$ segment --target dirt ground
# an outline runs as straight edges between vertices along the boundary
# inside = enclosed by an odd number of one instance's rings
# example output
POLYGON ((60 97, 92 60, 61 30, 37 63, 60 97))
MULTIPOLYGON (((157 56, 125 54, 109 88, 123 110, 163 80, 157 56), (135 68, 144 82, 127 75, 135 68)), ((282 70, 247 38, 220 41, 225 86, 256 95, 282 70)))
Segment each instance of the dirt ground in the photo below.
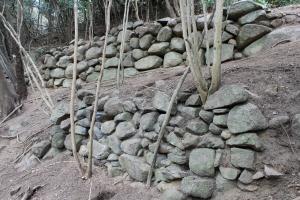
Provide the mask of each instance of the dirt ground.
MULTIPOLYGON (((129 181, 126 177, 109 178, 104 167, 94 167, 94 175, 91 181, 85 181, 80 178, 73 159, 69 152, 65 152, 51 160, 42 160, 33 168, 21 171, 14 162, 18 155, 22 154, 24 146, 21 142, 30 135, 35 134, 31 141, 35 141, 49 137, 50 127, 49 116, 42 111, 41 99, 36 99, 36 95, 32 94, 24 104, 22 113, 6 122, 0 129, 0 136, 7 136, 9 127, 15 127, 15 134, 19 134, 19 140, 0 137, 0 199, 6 200, 13 199, 21 199, 17 196, 29 187, 44 186, 34 194, 32 199, 39 200, 52 200, 56 199, 77 200, 88 199, 90 194, 95 197, 99 194, 101 200, 150 200, 159 199, 159 193, 155 188, 147 189, 142 184, 129 181), (22 190, 12 197, 9 193, 14 190, 20 186, 22 190)), ((230 84, 235 83, 244 85, 251 93, 252 101, 258 105, 266 116, 270 119, 275 116, 285 114, 292 116, 296 113, 300 113, 300 41, 279 45, 259 55, 236 61, 229 62, 222 64, 222 84, 230 84)), ((293 200, 296 196, 300 196, 300 139, 290 134, 287 126, 286 131, 281 130, 267 130, 260 134, 266 149, 263 153, 258 153, 256 169, 263 169, 263 164, 269 164, 285 174, 282 178, 275 180, 263 180, 256 183, 260 188, 254 192, 244 192, 238 189, 223 195, 222 200, 293 200)), ((137 96, 146 99, 152 96, 155 89, 155 80, 165 80, 164 91, 172 91, 184 70, 184 66, 175 68, 154 70, 125 80, 125 83, 118 94, 126 98, 137 96)), ((69 100, 69 89, 58 89, 49 91, 55 102, 69 100)), ((189 75, 183 86, 182 90, 195 91, 191 75, 189 75)), ((102 91, 109 93, 116 93, 110 82, 106 82, 102 91)), ((87 84, 85 88, 94 88, 93 84, 87 84)))

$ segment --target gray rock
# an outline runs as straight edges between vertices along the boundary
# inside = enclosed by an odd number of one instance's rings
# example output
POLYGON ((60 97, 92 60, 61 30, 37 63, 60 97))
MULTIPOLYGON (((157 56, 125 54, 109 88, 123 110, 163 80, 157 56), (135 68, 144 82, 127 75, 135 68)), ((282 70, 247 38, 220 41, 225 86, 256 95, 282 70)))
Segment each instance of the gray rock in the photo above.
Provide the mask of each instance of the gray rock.
POLYGON ((139 38, 134 38, 136 37, 130 39, 130 47, 134 49, 138 49, 139 47, 139 38))
POLYGON ((170 153, 168 153, 168 159, 174 163, 182 165, 187 163, 188 160, 185 151, 183 151, 177 148, 173 149, 172 149, 170 153))
POLYGON ((264 176, 265 176, 263 172, 259 171, 255 173, 252 177, 253 180, 258 180, 262 178, 264 178, 264 176))
POLYGON ((144 182, 147 178, 148 172, 150 168, 150 165, 149 165, 142 159, 138 157, 125 154, 124 154, 119 157, 119 161, 122 167, 126 170, 130 177, 138 181, 144 182))
POLYGON ((70 63, 70 57, 68 56, 62 56, 56 64, 58 66, 62 68, 66 68, 70 63))
POLYGON ((225 28, 226 31, 236 36, 238 35, 239 31, 239 27, 237 25, 231 24, 227 24, 225 28))
POLYGON ((209 124, 213 121, 214 113, 209 111, 203 110, 202 109, 199 113, 199 117, 204 121, 209 124))
POLYGON ((234 180, 237 179, 237 178, 239 175, 241 171, 239 169, 227 167, 219 167, 220 172, 222 176, 226 179, 230 180, 234 180))
POLYGON ((200 139, 201 138, 197 136, 190 133, 185 133, 183 137, 181 142, 184 148, 186 149, 192 147, 196 147, 200 139))
POLYGON ((62 102, 60 103, 56 106, 55 107, 51 114, 50 120, 55 124, 58 125, 64 120, 68 118, 70 113, 69 109, 69 105, 66 103, 62 102))
POLYGON ((104 104, 104 111, 110 116, 116 116, 118 114, 123 112, 123 107, 122 102, 119 98, 115 97, 114 97, 110 99, 104 104))
POLYGON ((184 200, 186 199, 186 195, 176 189, 169 189, 165 191, 162 195, 160 199, 163 200, 184 200))
MULTIPOLYGON (((157 91, 154 96, 153 101, 153 107, 159 110, 159 111, 166 112, 167 112, 168 107, 171 99, 171 97, 165 93, 158 91, 157 91)), ((171 112, 171 114, 175 114, 176 112, 176 106, 173 106, 173 108, 171 112)))
POLYGON ((232 134, 229 130, 225 129, 227 130, 223 130, 221 133, 221 138, 225 140, 229 140, 227 139, 231 138, 232 134))
POLYGON ((181 53, 185 52, 186 48, 185 50, 185 44, 183 39, 179 37, 175 37, 171 39, 170 45, 170 49, 173 51, 175 51, 181 53))
POLYGON ((223 155, 223 150, 221 149, 217 149, 216 152, 216 154, 214 162, 214 167, 219 167, 222 161, 223 155))
POLYGON ((293 117, 292 122, 291 128, 292 134, 300 136, 300 114, 297 114, 293 117))
POLYGON ((192 172, 200 176, 206 176, 210 177, 214 176, 215 172, 214 164, 215 158, 215 150, 206 148, 198 148, 200 149, 195 149, 190 153, 189 162, 189 167, 192 172))
MULTIPOLYGON (((124 40, 125 38, 125 42, 128 42, 130 39, 134 34, 134 32, 130 30, 126 30, 125 36, 124 40)), ((117 38, 117 42, 120 43, 122 42, 123 30, 119 32, 117 38)))
POLYGON ((257 151, 261 151, 263 150, 263 146, 262 143, 256 133, 245 133, 235 136, 231 136, 231 138, 230 139, 226 141, 226 143, 228 146, 241 147, 250 148, 257 151))
POLYGON ((245 0, 247 1, 242 1, 235 3, 230 6, 230 8, 227 13, 229 18, 236 19, 240 17, 241 16, 245 15, 250 12, 256 10, 260 9, 261 7, 261 6, 253 1, 249 0, 245 0))
POLYGON ((116 128, 116 133, 115 131, 116 136, 120 139, 124 139, 128 138, 132 136, 136 133, 136 130, 133 124, 131 123, 133 122, 121 122, 121 124, 120 122, 116 128))
POLYGON ((153 23, 144 23, 144 25, 142 26, 138 26, 135 30, 135 31, 139 36, 140 37, 144 36, 145 34, 149 33, 153 35, 157 35, 162 26, 161 24, 155 22, 153 23))
POLYGON ((194 120, 190 120, 187 125, 186 128, 187 131, 196 135, 202 135, 208 132, 208 125, 206 123, 199 119, 192 119, 194 120))
POLYGON ((219 172, 216 177, 216 191, 221 192, 222 192, 222 193, 233 189, 236 188, 236 182, 234 181, 223 178, 223 177, 219 172))
POLYGON ((149 54, 147 52, 140 49, 133 49, 132 54, 133 59, 138 60, 147 56, 149 54))
POLYGON ((90 120, 86 118, 85 118, 78 120, 76 123, 76 125, 83 126, 81 127, 89 128, 90 126, 90 120))
POLYGON ((266 15, 266 11, 264 10, 257 10, 252 12, 251 12, 245 15, 240 18, 239 18, 238 22, 243 25, 243 24, 247 24, 263 20, 266 20, 267 19, 266 15))
MULTIPOLYGON (((213 46, 214 40, 214 35, 215 29, 209 29, 207 35, 204 36, 203 42, 201 46, 202 48, 206 48, 206 41, 208 40, 209 45, 210 47, 213 46)), ((225 31, 223 31, 222 36, 222 43, 224 43, 233 38, 233 35, 230 34, 225 31)))
POLYGON ((199 141, 201 142, 198 143, 198 147, 214 148, 215 149, 219 148, 223 149, 225 146, 224 142, 220 137, 213 135, 215 134, 209 133, 207 134, 206 134, 200 137, 199 141))
POLYGON ((114 121, 117 123, 125 121, 131 121, 132 117, 132 114, 128 112, 124 112, 122 113, 121 113, 117 115, 114 117, 114 121))
POLYGON ((243 171, 240 176, 238 180, 242 183, 245 184, 249 184, 253 182, 253 178, 252 180, 253 175, 252 172, 251 172, 247 170, 243 170, 243 171))
POLYGON ((43 140, 45 141, 42 141, 33 145, 31 148, 31 152, 36 156, 41 159, 48 151, 51 147, 51 143, 47 140, 43 140))
POLYGON ((164 42, 169 41, 172 37, 172 29, 170 27, 166 26, 162 27, 158 33, 157 38, 156 40, 160 42, 164 42))
POLYGON ((107 121, 101 124, 101 132, 104 134, 109 135, 113 133, 115 129, 116 125, 116 124, 112 119, 111 121, 107 121))
POLYGON ((89 67, 87 62, 86 61, 82 61, 78 63, 77 66, 77 72, 80 73, 87 70, 89 67))
POLYGON ((166 167, 162 167, 158 169, 155 170, 155 180, 158 181, 164 181, 168 182, 180 179, 186 176, 188 172, 181 166, 176 164, 171 164, 171 165, 166 167))
POLYGON ((228 116, 227 125, 230 132, 234 134, 253 131, 262 130, 266 129, 268 127, 268 123, 266 119, 261 112, 258 107, 253 104, 249 103, 247 103, 242 105, 238 105, 231 109, 228 116))
POLYGON ((214 115, 213 122, 215 125, 222 127, 226 127, 227 125, 228 114, 223 114, 225 115, 214 115))
POLYGON ((118 67, 119 62, 119 58, 115 57, 111 58, 109 58, 105 61, 104 68, 114 68, 118 67))
POLYGON ((162 56, 167 53, 167 49, 169 48, 169 42, 159 42, 161 43, 156 43, 152 44, 148 50, 148 53, 151 54, 162 56))
MULTIPOLYGON (((93 157, 96 159, 101 160, 106 159, 109 155, 110 154, 109 147, 106 145, 102 144, 99 142, 95 140, 93 140, 93 157)), ((87 146, 90 146, 89 142, 87 146)))
POLYGON ((264 173, 266 178, 278 178, 282 176, 283 176, 283 174, 275 169, 266 165, 264 165, 264 173))
POLYGON ((183 32, 182 29, 182 25, 183 24, 179 23, 173 28, 173 33, 178 37, 182 37, 183 32))
POLYGON ((277 116, 273 118, 269 121, 269 128, 274 128, 272 129, 280 128, 282 124, 283 125, 286 125, 290 120, 289 116, 277 116))
POLYGON ((101 48, 97 47, 92 47, 86 51, 85 56, 86 60, 90 60, 95 58, 99 58, 101 56, 102 50, 101 48))
POLYGON ((183 117, 185 117, 189 119, 193 118, 198 117, 200 109, 201 108, 193 107, 189 107, 181 105, 180 104, 177 108, 180 113, 183 117))
POLYGON ((183 62, 182 55, 180 53, 174 52, 169 52, 165 54, 163 64, 164 68, 174 67, 179 65, 183 62))
POLYGON ((237 85, 226 85, 222 87, 217 91, 213 94, 209 96, 204 106, 204 109, 209 110, 215 109, 218 108, 228 107, 234 105, 238 103, 242 103, 248 100, 249 95, 247 91, 243 88, 237 85))
POLYGON ((300 27, 296 25, 292 26, 287 26, 279 28, 266 35, 258 40, 257 40, 248 46, 244 49, 243 53, 247 56, 253 55, 261 51, 269 49, 280 41, 282 41, 287 40, 292 42, 300 39, 300 27))
POLYGON ((272 29, 268 27, 262 25, 254 24, 247 24, 243 26, 242 26, 239 33, 237 37, 237 47, 238 49, 242 49, 250 44, 256 40, 257 40, 266 34, 272 31, 272 29))
POLYGON ((140 71, 153 69, 157 68, 161 66, 163 61, 162 58, 161 58, 157 56, 149 56, 142 58, 136 62, 135 63, 135 68, 138 70, 142 70, 140 71))
POLYGON ((138 152, 141 148, 141 139, 139 138, 134 138, 126 140, 121 143, 121 150, 125 153, 131 155, 137 155, 138 152))
POLYGON ((107 139, 108 143, 107 143, 110 148, 112 151, 114 153, 118 155, 120 155, 122 151, 120 147, 121 143, 121 142, 115 134, 108 136, 107 139))
POLYGON ((230 155, 231 159, 231 163, 236 167, 238 168, 253 169, 255 157, 255 152, 251 150, 244 149, 238 148, 231 148, 231 152, 230 155))
POLYGON ((193 94, 186 100, 185 105, 188 106, 201 106, 202 104, 200 97, 198 94, 193 94))
POLYGON ((151 34, 148 34, 144 35, 144 36, 140 38, 139 43, 139 47, 144 50, 148 50, 151 45, 154 38, 151 34))
POLYGON ((202 199, 207 199, 211 197, 215 188, 215 180, 211 178, 207 178, 194 176, 190 176, 183 178, 183 179, 181 183, 181 189, 184 193, 189 195, 193 197, 204 198, 202 199))
POLYGON ((144 137, 150 140, 155 141, 157 140, 158 136, 158 134, 156 132, 152 131, 150 132, 145 132, 143 135, 144 137))
POLYGON ((185 149, 182 143, 181 137, 180 139, 174 132, 172 132, 170 133, 166 136, 166 141, 171 144, 180 149, 183 150, 185 149))
POLYGON ((87 130, 88 132, 87 128, 77 125, 75 127, 75 134, 86 136, 88 135, 88 133, 87 130))
POLYGON ((113 166, 110 164, 108 164, 107 167, 108 176, 111 177, 116 177, 121 175, 125 172, 124 171, 121 167, 117 167, 113 166))
POLYGON ((55 78, 64 78, 65 73, 64 69, 58 68, 54 68, 56 69, 52 69, 50 72, 50 77, 55 78))
POLYGON ((223 129, 212 123, 209 125, 209 131, 214 134, 216 135, 220 135, 222 133, 223 129))
MULTIPOLYGON (((181 127, 184 126, 185 120, 182 116, 178 115, 175 115, 177 116, 172 117, 169 122, 170 125, 173 126, 181 127)), ((159 124, 162 125, 162 122, 159 124)))
POLYGON ((44 67, 47 68, 55 68, 56 66, 56 61, 55 57, 52 56, 48 54, 46 54, 44 62, 44 67))
POLYGON ((143 129, 141 130, 148 131, 153 131, 154 129, 154 125, 156 122, 159 115, 159 113, 155 112, 149 112, 151 113, 147 113, 143 115, 142 116, 140 120, 140 127, 143 129))
POLYGON ((133 23, 133 27, 134 29, 138 27, 138 26, 142 26, 144 23, 144 21, 142 20, 138 20, 140 21, 136 21, 133 23))
MULTIPOLYGON (((65 148, 71 151, 72 151, 71 135, 72 134, 70 134, 66 136, 64 143, 65 148)), ((75 135, 75 145, 77 150, 79 150, 79 148, 81 145, 82 139, 83 141, 83 136, 81 135, 75 135)))
MULTIPOLYGON (((226 61, 231 60, 233 59, 234 51, 233 52, 234 48, 234 45, 230 44, 222 44, 221 55, 221 62, 225 62, 226 61)), ((205 56, 206 60, 206 64, 210 63, 211 64, 213 63, 213 59, 214 53, 213 54, 213 49, 212 47, 208 49, 210 50, 208 51, 206 51, 205 56), (208 54, 209 51, 209 56, 208 54)))
POLYGON ((129 100, 127 101, 125 101, 123 102, 123 106, 125 111, 131 113, 135 113, 137 110, 137 108, 134 102, 129 100))
POLYGON ((64 142, 66 135, 62 132, 59 132, 55 133, 52 137, 51 142, 51 146, 56 148, 60 149, 64 148, 64 142))

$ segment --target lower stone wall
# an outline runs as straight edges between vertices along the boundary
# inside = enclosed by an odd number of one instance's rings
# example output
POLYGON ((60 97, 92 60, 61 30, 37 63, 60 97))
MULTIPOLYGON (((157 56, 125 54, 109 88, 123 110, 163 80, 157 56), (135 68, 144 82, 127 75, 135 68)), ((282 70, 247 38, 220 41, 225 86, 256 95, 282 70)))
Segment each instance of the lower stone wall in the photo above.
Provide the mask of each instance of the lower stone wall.
MULTIPOLYGON (((286 24, 300 23, 300 15, 293 13, 287 14, 277 11, 272 11, 264 9, 259 5, 251 1, 242 1, 234 4, 224 12, 224 19, 228 19, 223 22, 224 31, 222 37, 222 62, 241 58, 252 55, 260 51, 270 48, 280 42, 288 40, 292 41, 300 38, 300 32, 299 28, 290 35, 290 31, 282 30, 277 31, 273 29, 286 24)), ((182 38, 182 27, 180 19, 164 18, 151 23, 141 21, 129 22, 126 33, 124 51, 125 53, 121 64, 125 67, 125 77, 130 77, 142 71, 163 67, 167 68, 182 65, 186 65, 186 59, 185 44, 182 38)), ((41 71, 46 82, 47 87, 69 87, 71 83, 73 65, 74 44, 71 42, 70 46, 60 47, 51 49, 44 54, 41 59, 41 71)), ((105 36, 101 37, 95 37, 91 45, 88 41, 79 40, 77 73, 78 71, 77 84, 81 84, 97 80, 102 62, 102 57, 103 47, 105 36)), ((119 52, 122 35, 122 25, 111 28, 108 40, 108 45, 105 53, 107 58, 105 65, 103 80, 108 80, 115 79, 117 68, 119 61, 119 52)), ((209 24, 208 34, 204 39, 201 49, 203 56, 203 63, 211 63, 213 59, 212 47, 214 31, 213 24, 209 24), (206 50, 206 41, 208 41, 210 47, 209 51, 206 50), (211 53, 209 57, 207 52, 211 53)), ((196 17, 196 24, 200 37, 203 30, 204 24, 204 17, 201 15, 196 17)))
MULTIPOLYGON (((226 85, 209 97, 206 103, 202 105, 199 96, 195 94, 179 93, 176 105, 172 111, 171 118, 160 146, 154 173, 153 184, 160 189, 171 186, 179 188, 174 194, 180 193, 184 198, 187 196, 205 199, 234 187, 238 187, 248 191, 258 187, 251 183, 266 176, 280 176, 273 173, 264 174, 256 168, 256 154, 265 151, 259 135, 268 127, 268 121, 263 115, 259 108, 250 102, 248 92, 243 88, 237 85, 226 85)), ((93 156, 96 161, 101 161, 107 168, 109 176, 115 177, 127 173, 133 180, 145 182, 146 180, 159 132, 171 97, 163 92, 157 91, 152 100, 152 106, 144 107, 136 97, 125 101, 117 96, 109 96, 101 97, 99 101, 96 123, 94 129, 93 156)), ((48 142, 47 150, 52 147, 44 157, 46 151, 38 157, 43 158, 48 158, 66 149, 71 151, 69 109, 69 105, 62 103, 57 106, 52 114, 51 119, 55 125, 51 132, 51 142, 48 142)), ((93 107, 91 106, 95 97, 91 92, 79 89, 78 94, 79 105, 76 114, 76 125, 75 129, 76 143, 80 156, 86 157, 88 153, 88 133, 93 107)), ((167 193, 163 195, 173 195, 167 193)))

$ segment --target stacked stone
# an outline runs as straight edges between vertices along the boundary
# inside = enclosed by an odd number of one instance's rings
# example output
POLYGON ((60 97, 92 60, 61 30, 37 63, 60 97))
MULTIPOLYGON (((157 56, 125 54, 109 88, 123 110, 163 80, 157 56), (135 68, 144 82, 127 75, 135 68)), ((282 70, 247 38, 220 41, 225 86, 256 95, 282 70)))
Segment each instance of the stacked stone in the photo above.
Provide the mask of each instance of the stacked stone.
MULTIPOLYGON (((125 68, 125 78, 137 74, 138 72, 162 67, 166 68, 173 67, 185 64, 186 59, 185 44, 182 38, 182 25, 179 19, 165 18, 152 23, 146 23, 142 21, 129 22, 126 33, 123 59, 122 64, 125 68)), ((283 40, 297 40, 289 34, 286 34, 287 30, 283 30, 266 41, 265 35, 272 31, 272 28, 280 26, 284 22, 294 22, 300 19, 299 15, 289 15, 283 16, 283 13, 268 12, 259 5, 251 1, 242 1, 233 4, 225 14, 223 23, 224 29, 222 36, 222 62, 234 59, 239 59, 243 57, 252 55, 265 48, 269 48, 277 42, 283 40)), ((43 56, 42 67, 42 73, 48 87, 69 87, 71 83, 73 65, 73 58, 74 46, 72 41, 70 46, 59 48, 53 48, 43 56)), ((91 45, 88 41, 80 40, 77 54, 78 58, 77 73, 78 71, 77 84, 95 81, 98 77, 102 60, 103 46, 105 37, 95 37, 91 45)), ((108 38, 108 45, 105 54, 107 59, 104 65, 105 67, 103 80, 108 80, 116 78, 116 72, 119 61, 119 52, 123 30, 122 25, 111 28, 108 38)), ((212 50, 214 34, 214 29, 213 24, 209 24, 208 34, 204 39, 201 49, 203 52, 203 63, 211 63, 213 59, 213 54, 212 50), (206 51, 206 41, 208 41, 210 49, 206 51)), ((204 27, 204 16, 197 16, 196 23, 199 35, 200 37, 204 27)), ((294 32, 300 32, 298 27, 294 32)))
MULTIPOLYGON (((176 105, 172 111, 172 115, 162 142, 159 149, 153 181, 159 185, 174 183, 180 184, 180 191, 185 195, 202 198, 210 198, 214 192, 228 189, 228 185, 235 186, 237 179, 239 187, 245 187, 253 181, 252 177, 255 171, 255 153, 264 149, 259 137, 256 132, 266 129, 268 125, 267 121, 257 106, 248 102, 248 94, 246 90, 236 85, 227 85, 209 97, 203 106, 198 94, 192 94, 180 93, 176 105)), ((93 157, 106 164, 110 177, 118 176, 126 172, 134 180, 144 182, 147 177, 157 140, 159 131, 164 119, 170 99, 169 95, 158 90, 153 97, 152 106, 142 107, 137 98, 125 101, 117 97, 104 96, 99 100, 96 123, 94 128, 93 157)), ((87 144, 88 130, 90 125, 94 95, 90 91, 79 90, 78 94, 79 102, 76 114, 75 132, 76 136, 76 145, 80 155, 86 157, 88 153, 87 144)), ((51 156, 65 148, 71 151, 70 127, 68 105, 60 104, 52 114, 51 119, 56 125, 53 129, 51 142, 52 146, 46 157, 51 156)))

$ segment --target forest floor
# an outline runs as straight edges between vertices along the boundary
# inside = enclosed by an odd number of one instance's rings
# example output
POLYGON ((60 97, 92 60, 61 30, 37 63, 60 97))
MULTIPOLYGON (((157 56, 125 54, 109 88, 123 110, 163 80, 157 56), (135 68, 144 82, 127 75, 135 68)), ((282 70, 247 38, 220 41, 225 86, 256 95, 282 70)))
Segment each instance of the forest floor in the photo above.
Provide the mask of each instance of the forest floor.
MULTIPOLYGON (((48 116, 42 111, 41 100, 32 92, 23 106, 22 113, 6 122, 0 129, 0 200, 19 199, 17 195, 11 196, 10 192, 21 186, 19 194, 28 188, 40 185, 44 187, 36 191, 32 199, 41 200, 52 200, 56 199, 79 200, 88 199, 90 192, 92 196, 100 195, 102 200, 150 200, 159 199, 159 193, 155 188, 149 189, 145 188, 143 184, 130 181, 126 178, 109 178, 104 167, 94 167, 93 179, 85 181, 81 179, 72 156, 66 151, 52 159, 39 161, 31 168, 24 169, 14 162, 18 156, 22 154, 24 147, 22 143, 28 136, 35 134, 32 141, 48 138, 51 124, 48 116), (9 129, 14 131, 14 135, 19 134, 19 139, 9 139, 1 137, 9 134, 9 129)), ((275 116, 286 114, 290 116, 300 112, 300 42, 282 44, 255 56, 222 64, 222 84, 242 84, 251 92, 251 101, 258 105, 266 117, 270 119, 275 116)), ((282 178, 275 180, 269 180, 265 179, 258 182, 259 189, 254 192, 244 192, 238 189, 224 194, 222 200, 250 200, 254 199, 265 200, 291 200, 300 195, 299 187, 300 181, 300 139, 290 134, 287 128, 287 133, 281 130, 268 130, 261 134, 266 150, 257 157, 257 169, 262 169, 264 164, 270 164, 285 174, 282 178)), ((164 80, 167 86, 166 90, 172 91, 184 70, 184 67, 154 70, 126 79, 119 93, 123 97, 141 96, 151 99, 155 85, 155 81, 164 80)), ((62 89, 49 90, 55 102, 69 100, 69 89, 62 89)), ((187 90, 195 90, 190 73, 182 89, 187 90)), ((102 91, 110 92, 114 89, 108 81, 102 91)), ((94 85, 88 84, 85 88, 93 89, 94 85)))

